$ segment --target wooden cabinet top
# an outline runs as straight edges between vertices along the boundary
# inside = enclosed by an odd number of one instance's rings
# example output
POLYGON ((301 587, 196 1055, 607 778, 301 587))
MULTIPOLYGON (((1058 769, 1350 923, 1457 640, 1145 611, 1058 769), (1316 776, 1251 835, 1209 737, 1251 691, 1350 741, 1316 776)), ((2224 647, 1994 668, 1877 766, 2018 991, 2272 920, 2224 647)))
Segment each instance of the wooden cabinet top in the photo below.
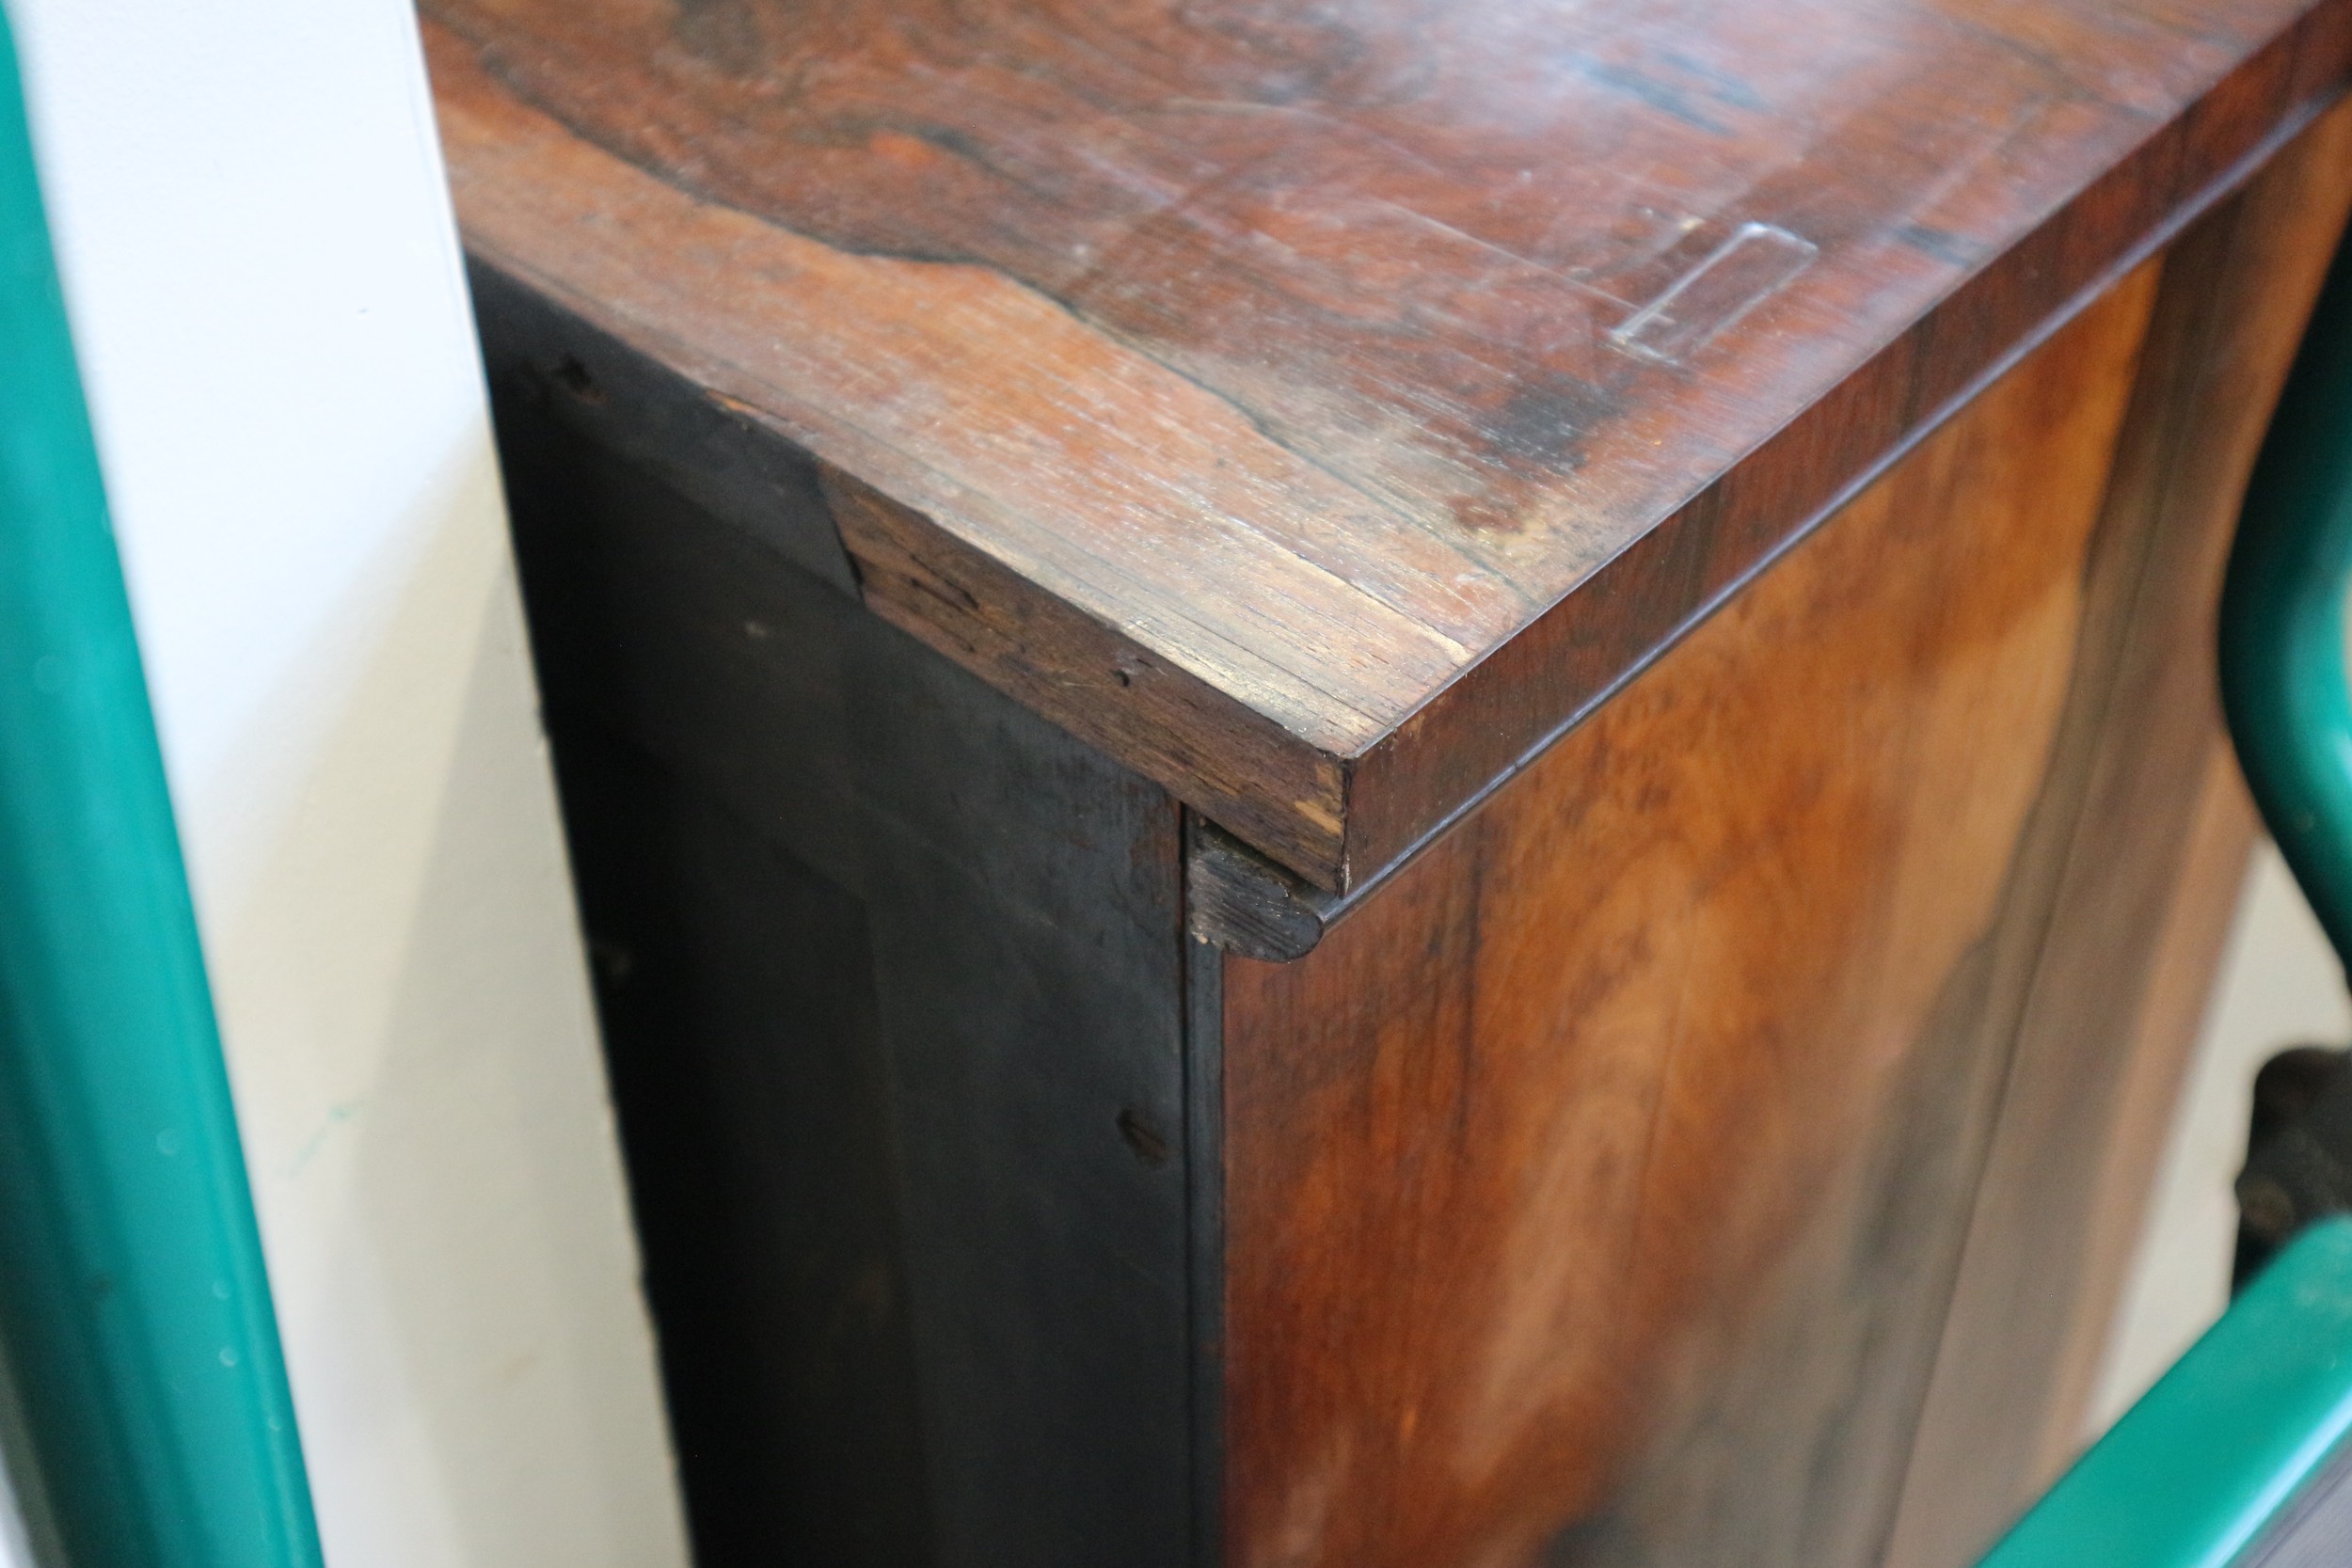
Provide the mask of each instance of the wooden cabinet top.
POLYGON ((1534 753, 1924 430, 2221 192, 2340 90, 2352 63, 2352 3, 2280 0, 426 0, 427 33, 460 216, 476 257, 671 373, 704 408, 809 456, 866 603, 1148 775, 1315 885, 1341 892, 1378 875, 1534 753))

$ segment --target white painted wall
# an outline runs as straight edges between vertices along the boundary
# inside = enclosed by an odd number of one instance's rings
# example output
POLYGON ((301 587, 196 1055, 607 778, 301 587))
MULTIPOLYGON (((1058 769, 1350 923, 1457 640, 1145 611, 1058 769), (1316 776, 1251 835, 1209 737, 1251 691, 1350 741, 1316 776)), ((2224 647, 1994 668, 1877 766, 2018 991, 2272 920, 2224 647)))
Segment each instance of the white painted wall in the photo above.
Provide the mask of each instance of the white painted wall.
POLYGON ((7 0, 24 59, 43 176, 208 953, 327 1556, 336 1568, 665 1568, 684 1561, 674 1482, 504 536, 496 472, 414 20, 407 0, 7 0))

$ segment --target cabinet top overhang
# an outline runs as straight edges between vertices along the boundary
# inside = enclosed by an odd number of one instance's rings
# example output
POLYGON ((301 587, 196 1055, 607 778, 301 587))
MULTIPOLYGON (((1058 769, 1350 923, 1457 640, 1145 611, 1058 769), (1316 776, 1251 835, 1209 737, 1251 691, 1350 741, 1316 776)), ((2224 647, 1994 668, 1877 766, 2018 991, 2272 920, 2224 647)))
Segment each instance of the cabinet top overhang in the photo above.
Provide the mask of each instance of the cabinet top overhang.
POLYGON ((460 220, 476 259, 671 372, 711 405, 814 458, 866 603, 1148 775, 1309 881, 1338 892, 1375 876, 1474 802, 1959 402, 2230 185, 2340 90, 2352 63, 2352 0, 424 0, 428 43, 460 220))

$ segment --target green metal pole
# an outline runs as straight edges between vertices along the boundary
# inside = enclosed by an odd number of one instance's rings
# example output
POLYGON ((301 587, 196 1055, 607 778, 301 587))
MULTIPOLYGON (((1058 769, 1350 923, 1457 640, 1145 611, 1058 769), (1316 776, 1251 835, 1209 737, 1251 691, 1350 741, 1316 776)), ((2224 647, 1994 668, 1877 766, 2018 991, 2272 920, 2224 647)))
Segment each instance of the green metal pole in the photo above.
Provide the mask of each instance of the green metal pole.
POLYGON ((2346 681, 2346 600, 2352 593, 2352 245, 2338 256, 2315 310, 2249 487, 2225 587, 2221 620, 2220 672, 2223 700, 2241 765, 2269 829, 2340 957, 2352 953, 2352 692, 2346 681))
POLYGON ((320 1553, 244 1166, 160 758, 39 194, 12 40, 0 16, 0 1347, 8 1360, 11 1430, 0 1433, 43 1551, 67 1568, 316 1568, 320 1553))
POLYGON ((2223 1317, 2074 1466, 1978 1568, 2225 1568, 2327 1462, 2352 1425, 2352 1218, 2337 1217, 2311 1227, 2257 1278, 2223 1317))

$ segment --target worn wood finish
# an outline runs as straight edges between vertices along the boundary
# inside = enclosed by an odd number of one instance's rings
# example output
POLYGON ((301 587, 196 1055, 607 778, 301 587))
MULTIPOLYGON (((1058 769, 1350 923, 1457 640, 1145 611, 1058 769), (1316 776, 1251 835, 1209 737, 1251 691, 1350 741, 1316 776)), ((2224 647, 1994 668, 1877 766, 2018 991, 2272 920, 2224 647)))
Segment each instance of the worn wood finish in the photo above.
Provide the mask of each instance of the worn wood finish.
POLYGON ((2096 526, 2160 278, 2150 265, 2120 285, 1291 965, 1229 959, 1225 980, 1228 1558, 1233 1568, 1518 1568, 1587 1563, 1862 1568, 1883 1549, 1985 1145, 2113 681, 2108 641, 2122 621, 2147 528, 2096 526))
POLYGON ((2208 763, 2222 742, 2214 658, 2214 612, 2236 508, 2352 198, 2352 115, 2338 109, 2172 251, 2106 506, 2114 528, 2144 527, 2150 545, 2119 634, 2113 722, 2100 731, 2082 815, 2015 1051, 1998 1140, 1985 1178, 1891 1561, 1911 1568, 1962 1568, 2072 1458, 2095 1363, 2164 1123, 2127 1121, 2136 1076, 2174 1076, 2198 1027, 2195 1005, 2147 1011, 2174 987, 2201 998, 2236 880, 2227 857, 2184 858, 2217 791, 2208 763))
MULTIPOLYGON (((478 293, 519 553, 697 1561, 705 1568, 953 1568, 1093 1563, 1184 1568, 1193 1560, 1195 1352, 1178 806, 1164 793, 862 610, 786 532, 755 540, 604 447, 605 409, 578 373, 544 378, 538 308, 486 277, 478 293)), ((736 474, 814 502, 784 475, 736 474)))
POLYGON ((1301 10, 1223 0, 1180 7, 920 0, 426 0, 429 42, 457 202, 473 251, 671 376, 647 381, 683 400, 640 418, 723 421, 815 461, 867 604, 1328 890, 1370 879, 1482 795, 1960 399, 2169 231, 2342 86, 2352 54, 2352 0, 2135 0, 2084 7, 1989 0, 1659 0, 1569 7, 1348 0, 1301 10))

